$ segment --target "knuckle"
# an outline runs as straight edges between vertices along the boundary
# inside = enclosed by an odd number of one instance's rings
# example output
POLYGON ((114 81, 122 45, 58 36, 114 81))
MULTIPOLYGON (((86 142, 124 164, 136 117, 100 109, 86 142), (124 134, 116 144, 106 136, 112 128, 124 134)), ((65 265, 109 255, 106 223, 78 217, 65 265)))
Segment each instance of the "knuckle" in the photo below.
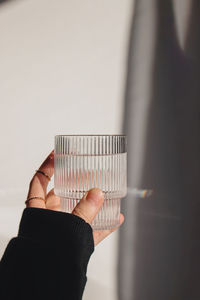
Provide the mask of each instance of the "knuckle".
POLYGON ((37 175, 35 173, 30 182, 30 186, 34 184, 35 183, 37 179, 37 175))

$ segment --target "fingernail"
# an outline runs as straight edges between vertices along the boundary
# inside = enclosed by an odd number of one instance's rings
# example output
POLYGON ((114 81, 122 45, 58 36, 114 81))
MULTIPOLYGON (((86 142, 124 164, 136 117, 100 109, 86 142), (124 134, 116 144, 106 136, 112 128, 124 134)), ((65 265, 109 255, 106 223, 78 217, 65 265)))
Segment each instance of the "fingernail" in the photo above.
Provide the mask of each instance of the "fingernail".
POLYGON ((50 156, 50 159, 52 159, 54 158, 54 149, 50 154, 49 158, 50 156))
POLYGON ((97 205, 102 201, 104 197, 104 193, 98 188, 94 188, 90 190, 89 190, 86 195, 86 200, 96 205, 97 205))

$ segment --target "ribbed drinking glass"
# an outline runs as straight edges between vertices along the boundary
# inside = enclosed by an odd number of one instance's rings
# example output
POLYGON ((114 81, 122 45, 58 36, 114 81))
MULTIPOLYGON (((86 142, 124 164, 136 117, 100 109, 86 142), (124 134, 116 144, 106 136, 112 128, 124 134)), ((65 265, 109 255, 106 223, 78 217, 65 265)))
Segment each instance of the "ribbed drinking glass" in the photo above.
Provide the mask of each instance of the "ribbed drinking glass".
POLYGON ((127 194, 127 139, 125 135, 57 135, 55 138, 55 177, 54 175, 55 184, 54 188, 55 192, 61 199, 61 211, 67 212, 71 212, 80 200, 89 189, 96 187, 100 188, 104 193, 104 203, 101 209, 92 223, 93 230, 111 229, 119 225, 120 219, 120 200, 127 194))

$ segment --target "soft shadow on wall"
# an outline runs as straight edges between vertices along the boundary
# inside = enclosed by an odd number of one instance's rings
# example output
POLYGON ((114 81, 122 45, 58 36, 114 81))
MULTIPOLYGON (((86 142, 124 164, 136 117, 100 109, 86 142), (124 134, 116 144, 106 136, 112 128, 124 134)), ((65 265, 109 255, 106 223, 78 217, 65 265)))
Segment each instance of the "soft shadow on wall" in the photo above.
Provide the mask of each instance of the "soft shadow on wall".
POLYGON ((155 192, 153 198, 145 200, 128 197, 122 203, 122 207, 125 214, 125 223, 120 232, 120 242, 118 284, 119 298, 124 300, 143 299, 155 300, 159 299, 194 300, 200 298, 199 278, 200 262, 199 256, 200 248, 200 220, 199 189, 200 167, 200 144, 199 140, 200 132, 200 87, 199 83, 200 73, 200 53, 199 49, 200 41, 200 4, 198 0, 191 1, 192 7, 187 29, 186 40, 182 49, 177 33, 173 1, 164 1, 154 0, 146 1, 141 0, 136 2, 131 35, 128 65, 128 74, 126 92, 125 131, 128 135, 129 171, 129 187, 153 188, 155 192))

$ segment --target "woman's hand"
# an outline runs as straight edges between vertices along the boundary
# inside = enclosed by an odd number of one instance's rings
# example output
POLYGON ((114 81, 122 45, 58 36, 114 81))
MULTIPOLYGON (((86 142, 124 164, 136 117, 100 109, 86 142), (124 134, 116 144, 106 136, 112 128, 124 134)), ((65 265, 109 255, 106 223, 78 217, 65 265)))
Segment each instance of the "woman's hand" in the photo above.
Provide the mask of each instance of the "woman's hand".
MULTIPOLYGON (((30 183, 29 190, 27 198, 36 197, 40 197, 46 200, 45 201, 41 199, 33 199, 27 202, 27 207, 32 207, 48 209, 53 210, 60 210, 60 198, 54 194, 54 189, 50 190, 47 195, 47 188, 49 181, 48 177, 47 177, 42 174, 37 172, 33 177, 30 183)), ((93 188, 83 197, 74 209, 72 213, 73 214, 78 216, 85 220, 87 223, 91 224, 93 220, 101 208, 103 204, 104 200, 104 195, 102 191, 97 188, 93 188)), ((54 150, 50 154, 42 164, 39 169, 41 171, 48 175, 51 178, 54 172, 54 150)), ((111 230, 94 231, 93 234, 94 240, 94 244, 97 245, 101 241, 107 236, 118 228, 118 227, 111 230)), ((120 218, 120 225, 123 223, 124 219, 123 215, 121 213, 120 218)))

